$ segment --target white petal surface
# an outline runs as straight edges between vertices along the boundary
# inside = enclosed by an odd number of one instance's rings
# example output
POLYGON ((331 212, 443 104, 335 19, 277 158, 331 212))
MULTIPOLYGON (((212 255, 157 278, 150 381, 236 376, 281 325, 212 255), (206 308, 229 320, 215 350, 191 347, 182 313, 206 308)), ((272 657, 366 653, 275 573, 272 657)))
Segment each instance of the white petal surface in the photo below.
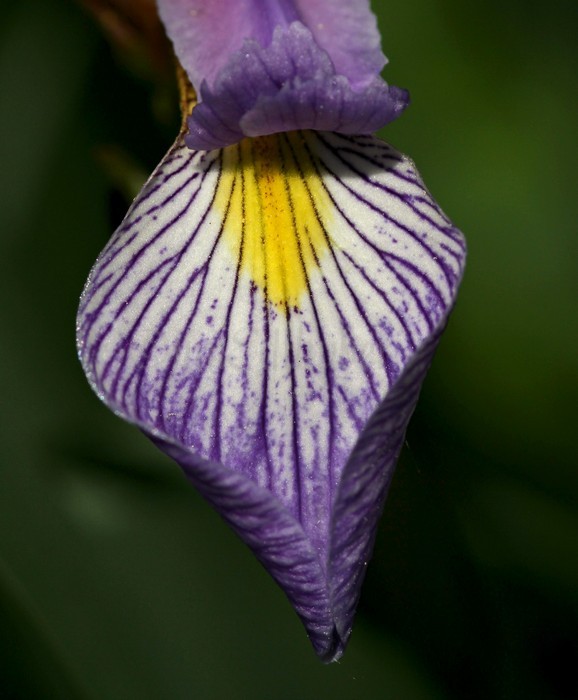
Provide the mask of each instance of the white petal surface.
MULTIPOLYGON (((96 263, 84 293, 79 314, 78 337, 81 360, 95 390, 117 412, 161 441, 173 444, 190 474, 205 460, 233 471, 286 512, 302 534, 304 547, 318 554, 318 570, 310 572, 311 581, 325 579, 327 616, 339 614, 338 635, 347 638, 363 572, 357 564, 369 551, 391 472, 429 360, 452 305, 463 268, 464 240, 429 196, 410 161, 374 137, 349 138, 327 133, 299 132, 247 140, 218 152, 190 152, 179 138, 133 204, 128 215, 96 263), (355 483, 366 483, 365 496, 355 483)), ((210 497, 240 532, 244 529, 217 499, 210 497)), ((275 568, 261 551, 265 565, 275 568)))

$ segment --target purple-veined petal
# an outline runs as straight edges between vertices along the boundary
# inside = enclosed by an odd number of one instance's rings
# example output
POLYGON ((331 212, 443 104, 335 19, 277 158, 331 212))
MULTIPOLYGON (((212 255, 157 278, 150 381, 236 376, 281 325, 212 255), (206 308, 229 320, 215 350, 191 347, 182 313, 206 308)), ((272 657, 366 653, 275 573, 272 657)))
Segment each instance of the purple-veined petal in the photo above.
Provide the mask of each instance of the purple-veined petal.
POLYGON ((197 0, 159 0, 159 10, 180 61, 200 96, 200 101, 190 118, 187 144, 193 149, 208 150, 236 143, 245 136, 256 136, 301 129, 329 130, 350 134, 369 134, 396 118, 408 104, 409 96, 405 90, 388 86, 378 75, 386 60, 381 52, 375 18, 367 1, 347 0, 306 2, 302 0, 252 0, 204 2, 197 0))
POLYGON ((453 303, 462 272, 465 251, 463 239, 425 190, 411 161, 374 137, 348 137, 322 132, 298 132, 244 140, 234 146, 208 153, 188 151, 181 136, 147 183, 93 269, 82 298, 78 321, 78 343, 81 360, 94 390, 120 415, 139 426, 182 466, 189 478, 249 545, 285 591, 303 621, 318 654, 327 661, 340 657, 347 642, 366 564, 397 455, 426 370, 453 303))

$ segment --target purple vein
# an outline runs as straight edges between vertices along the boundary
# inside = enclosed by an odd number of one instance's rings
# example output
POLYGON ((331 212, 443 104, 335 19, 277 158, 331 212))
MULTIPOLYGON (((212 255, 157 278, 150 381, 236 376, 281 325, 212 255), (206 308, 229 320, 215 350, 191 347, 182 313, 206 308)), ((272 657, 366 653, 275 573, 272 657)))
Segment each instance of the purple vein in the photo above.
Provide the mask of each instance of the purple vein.
MULTIPOLYGON (((304 184, 313 207, 316 218, 323 232, 327 247, 341 278, 342 282, 346 289, 363 323, 366 327, 373 340, 374 344, 382 358, 386 375, 389 375, 388 366, 391 360, 379 340, 367 317, 366 313, 356 295, 355 295, 336 255, 329 235, 323 223, 318 210, 315 205, 314 198, 307 183, 304 178, 304 184)), ((342 321, 344 327, 350 339, 350 343, 364 368, 366 375, 370 380, 372 392, 377 399, 381 395, 375 385, 374 373, 367 364, 352 335, 343 313, 330 287, 327 277, 323 273, 322 278, 327 291, 342 321)), ((305 145, 311 164, 324 188, 323 176, 308 145, 305 145)), ((312 248, 318 266, 322 269, 315 250, 312 248)), ((357 233, 356 227, 350 226, 357 233)))
MULTIPOLYGON (((103 310, 109 303, 114 293, 117 289, 126 279, 126 275, 137 263, 141 256, 163 236, 172 229, 175 224, 192 206, 200 190, 200 187, 189 200, 185 206, 174 216, 172 220, 162 227, 156 235, 155 235, 136 251, 127 265, 117 276, 117 279, 107 292, 96 309, 92 312, 94 320, 99 317, 103 310)), ((110 331, 112 324, 110 324, 94 343, 93 350, 91 356, 98 352, 101 344, 110 331)), ((116 311, 114 318, 116 320, 124 310, 126 302, 123 300, 116 311)), ((92 320, 87 329, 87 333, 89 333, 94 322, 92 320)), ((99 268, 99 274, 101 273, 105 266, 99 268)), ((134 289, 130 295, 134 298, 134 289)))
MULTIPOLYGON (((220 361, 216 385, 217 392, 216 397, 215 421, 214 434, 217 436, 215 448, 215 459, 221 461, 221 448, 222 436, 221 431, 222 427, 221 423, 223 394, 223 379, 225 364, 227 356, 228 344, 230 333, 230 322, 232 311, 236 300, 243 254, 245 221, 245 185, 243 173, 243 169, 241 166, 241 198, 242 206, 241 229, 241 237, 233 287, 223 327, 225 336, 223 352, 220 361)), ((230 212, 230 199, 224 219, 223 230, 226 227, 230 212)), ((239 156, 239 160, 241 160, 240 147, 236 146, 239 156)))
MULTIPOLYGON (((365 173, 359 170, 343 157, 320 135, 319 138, 328 150, 332 153, 335 158, 356 175, 356 179, 360 178, 371 186, 387 193, 398 200, 415 213, 418 218, 425 221, 441 232, 440 227, 411 203, 408 197, 379 182, 375 182, 365 173)), ((436 254, 413 230, 358 193, 337 176, 322 158, 321 159, 325 166, 356 199, 374 211, 379 213, 399 229, 403 231, 428 253, 430 258, 442 258, 436 254)), ((441 259, 439 265, 447 280, 449 287, 452 288, 456 277, 455 272, 441 259)), ((434 292, 441 296, 432 281, 430 282, 434 292)))
MULTIPOLYGON (((329 404, 329 416, 328 437, 329 453, 332 454, 335 425, 334 402, 332 397, 333 389, 333 369, 330 364, 327 343, 320 319, 316 300, 313 293, 305 266, 302 253, 302 242, 299 235, 297 238, 300 262, 303 272, 319 338, 321 342, 329 404)), ((295 165, 307 190, 316 217, 326 236, 326 233, 318 213, 316 204, 311 196, 299 162, 292 147, 290 139, 284 135, 285 142, 288 147, 295 165)), ((294 204, 292 200, 290 189, 287 183, 287 194, 290 204, 291 215, 294 229, 298 233, 295 216, 294 204)), ((331 505, 333 480, 331 470, 333 465, 331 459, 330 463, 329 496, 329 506, 331 505)), ((309 238, 309 245, 317 263, 316 253, 313 243, 309 238)))

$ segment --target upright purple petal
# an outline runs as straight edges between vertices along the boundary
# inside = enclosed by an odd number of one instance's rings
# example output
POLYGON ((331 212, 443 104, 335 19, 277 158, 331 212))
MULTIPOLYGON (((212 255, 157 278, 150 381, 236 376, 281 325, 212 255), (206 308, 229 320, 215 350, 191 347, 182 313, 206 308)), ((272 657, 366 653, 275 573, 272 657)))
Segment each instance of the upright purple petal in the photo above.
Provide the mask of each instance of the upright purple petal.
POLYGON ((193 0, 159 0, 159 9, 178 56, 200 97, 200 104, 196 106, 190 119, 187 143, 192 149, 209 150, 238 142, 245 136, 256 136, 301 129, 329 130, 350 134, 369 134, 398 116, 408 104, 408 92, 388 85, 378 75, 386 60, 380 48, 376 21, 366 0, 359 2, 348 0, 306 2, 302 0, 220 0, 210 3, 193 0))
MULTIPOLYGON (((198 93, 204 79, 210 86, 229 60, 230 55, 238 51, 249 36, 261 44, 267 44, 271 41, 273 29, 265 14, 257 10, 255 6, 258 0, 171 0, 157 0, 159 12, 168 34, 174 45, 176 55, 198 93)), ((268 3, 257 3, 264 6, 268 3)))
POLYGON ((292 21, 300 21, 311 30, 318 45, 330 55, 337 73, 346 77, 354 87, 366 85, 379 73, 386 63, 380 44, 380 38, 375 17, 371 11, 369 0, 210 0, 157 0, 161 17, 173 42, 179 59, 197 90, 205 79, 210 86, 231 55, 238 51, 246 38, 252 38, 265 48, 270 43, 276 26, 287 27, 292 21))
POLYGON ((373 137, 347 137, 321 132, 300 132, 247 140, 218 152, 190 152, 180 137, 147 183, 93 269, 83 295, 78 320, 78 348, 83 366, 95 391, 121 416, 139 426, 180 463, 189 478, 249 545, 285 591, 303 621, 318 654, 326 661, 339 657, 347 643, 365 569, 395 461, 426 370, 454 300, 462 272, 465 252, 463 239, 426 191, 411 161, 373 137))
POLYGON ((316 45, 309 30, 296 21, 286 29, 276 28, 272 42, 265 50, 255 41, 246 41, 242 49, 233 55, 211 88, 204 82, 201 89, 201 102, 194 110, 188 123, 189 131, 185 139, 188 146, 195 149, 209 150, 238 142, 245 136, 257 136, 301 129, 312 129, 352 134, 369 134, 396 118, 406 106, 408 97, 406 92, 387 85, 383 80, 376 78, 364 88, 362 93, 354 92, 346 77, 336 74, 332 63, 327 54, 316 45))
POLYGON ((295 4, 299 11, 299 18, 311 31, 318 45, 330 55, 337 73, 346 77, 355 91, 368 85, 380 72, 387 61, 381 50, 381 43, 375 15, 371 12, 369 0, 296 0, 295 4))

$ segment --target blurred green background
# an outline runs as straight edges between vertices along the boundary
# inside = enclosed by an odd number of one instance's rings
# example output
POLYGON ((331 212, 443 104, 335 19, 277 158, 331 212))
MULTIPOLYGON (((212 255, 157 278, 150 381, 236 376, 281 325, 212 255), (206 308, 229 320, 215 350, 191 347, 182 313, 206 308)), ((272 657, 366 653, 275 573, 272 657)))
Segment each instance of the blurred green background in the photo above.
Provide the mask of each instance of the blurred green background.
POLYGON ((126 209, 126 198, 112 176, 130 158, 137 175, 151 170, 175 136, 178 115, 170 87, 155 84, 118 62, 94 22, 69 0, 4 0, 0 28, 0 389, 0 698, 13 699, 127 700, 381 698, 398 699, 578 698, 578 461, 576 448, 578 375, 577 125, 578 17, 574 1, 494 0, 392 0, 375 2, 389 59, 386 79, 411 90, 414 102, 403 119, 384 130, 383 137, 414 158, 430 190, 469 239, 469 262, 458 305, 426 383, 391 490, 349 649, 341 663, 326 667, 316 660, 299 622, 284 597, 245 548, 189 486, 176 467, 134 429, 112 416, 90 391, 75 357, 74 330, 76 305, 88 270, 126 209))

